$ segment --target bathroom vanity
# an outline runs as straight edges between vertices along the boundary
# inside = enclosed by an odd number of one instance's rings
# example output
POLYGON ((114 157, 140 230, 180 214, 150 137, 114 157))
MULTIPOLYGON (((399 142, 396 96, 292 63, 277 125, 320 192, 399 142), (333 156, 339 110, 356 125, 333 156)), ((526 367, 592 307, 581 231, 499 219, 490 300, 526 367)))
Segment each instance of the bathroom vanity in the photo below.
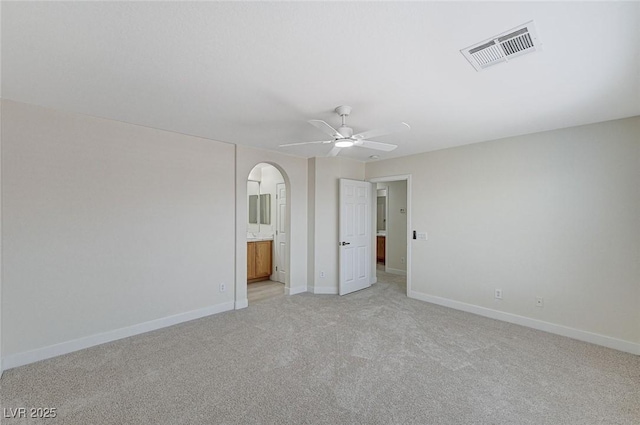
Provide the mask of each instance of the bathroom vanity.
POLYGON ((272 270, 272 240, 249 240, 247 243, 247 282, 251 283, 260 281, 269 280, 272 270))

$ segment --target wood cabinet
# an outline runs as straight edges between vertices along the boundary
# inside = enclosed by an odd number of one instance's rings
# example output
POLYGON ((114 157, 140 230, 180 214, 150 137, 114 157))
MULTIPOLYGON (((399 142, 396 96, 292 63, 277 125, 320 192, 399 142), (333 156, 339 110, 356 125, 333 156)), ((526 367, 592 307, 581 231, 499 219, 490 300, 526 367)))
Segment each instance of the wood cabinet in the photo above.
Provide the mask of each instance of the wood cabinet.
POLYGON ((247 282, 250 283, 266 280, 268 280, 272 272, 272 240, 266 240, 264 241, 253 241, 247 243, 247 282))
POLYGON ((386 237, 385 236, 377 236, 377 247, 376 252, 377 262, 383 263, 384 265, 385 261, 386 237))

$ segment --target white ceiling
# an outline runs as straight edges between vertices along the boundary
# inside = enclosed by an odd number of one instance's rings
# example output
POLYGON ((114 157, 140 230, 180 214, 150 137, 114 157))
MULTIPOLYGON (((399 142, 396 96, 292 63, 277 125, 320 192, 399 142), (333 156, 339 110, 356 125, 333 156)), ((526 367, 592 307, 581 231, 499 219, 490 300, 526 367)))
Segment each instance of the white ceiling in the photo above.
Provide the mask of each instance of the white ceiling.
POLYGON ((411 131, 375 139, 400 145, 394 152, 384 153, 361 148, 343 149, 342 154, 365 161, 373 153, 388 158, 528 133, 640 115, 640 2, 485 3, 355 2, 199 2, 195 3, 83 2, 2 2, 2 93, 4 98, 307 157, 325 155, 330 145, 278 148, 277 144, 327 139, 305 120, 322 119, 337 127, 339 120, 332 109, 344 103, 354 108, 347 122, 357 132, 402 121, 411 124, 411 131), (533 19, 544 49, 478 73, 470 66, 458 50, 533 19))

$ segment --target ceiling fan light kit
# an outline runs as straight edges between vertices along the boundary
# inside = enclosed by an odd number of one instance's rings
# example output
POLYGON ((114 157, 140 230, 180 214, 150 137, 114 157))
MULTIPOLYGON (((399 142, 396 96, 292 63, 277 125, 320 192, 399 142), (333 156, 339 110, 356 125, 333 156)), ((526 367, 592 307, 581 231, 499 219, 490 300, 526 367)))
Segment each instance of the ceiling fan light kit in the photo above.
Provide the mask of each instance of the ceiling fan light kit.
POLYGON ((352 147, 354 144, 354 142, 350 140, 346 139, 342 139, 344 140, 338 140, 333 144, 337 147, 343 148, 352 147))
POLYGON ((323 141, 303 142, 284 144, 278 146, 283 147, 311 144, 327 144, 332 143, 333 147, 326 156, 336 156, 343 148, 360 147, 389 152, 397 148, 397 145, 366 140, 371 137, 376 137, 410 129, 410 126, 404 122, 384 128, 362 132, 354 135, 352 129, 346 125, 346 118, 351 113, 352 107, 345 105, 335 107, 335 112, 342 118, 341 126, 336 129, 324 121, 320 120, 308 120, 309 123, 323 132, 331 136, 334 140, 323 141))

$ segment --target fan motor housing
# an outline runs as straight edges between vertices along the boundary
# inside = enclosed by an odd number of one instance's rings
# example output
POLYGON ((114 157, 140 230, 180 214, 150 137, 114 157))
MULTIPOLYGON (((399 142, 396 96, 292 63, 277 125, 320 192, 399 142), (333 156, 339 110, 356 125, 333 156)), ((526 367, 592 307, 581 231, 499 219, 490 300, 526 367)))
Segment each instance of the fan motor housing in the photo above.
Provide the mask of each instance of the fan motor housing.
POLYGON ((342 126, 337 129, 337 131, 345 138, 351 138, 351 137, 353 134, 353 129, 349 127, 343 126, 342 126))

